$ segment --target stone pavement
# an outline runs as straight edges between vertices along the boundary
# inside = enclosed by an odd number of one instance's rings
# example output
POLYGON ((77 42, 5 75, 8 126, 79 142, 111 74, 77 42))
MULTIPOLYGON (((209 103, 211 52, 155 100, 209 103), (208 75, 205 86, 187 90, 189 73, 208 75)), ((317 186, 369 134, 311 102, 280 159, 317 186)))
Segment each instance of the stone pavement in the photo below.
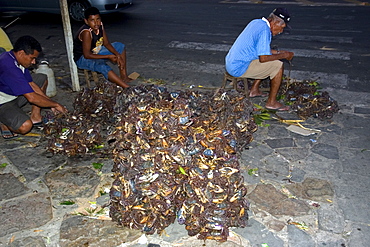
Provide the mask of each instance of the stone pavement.
MULTIPOLYGON (((141 247, 198 246, 267 246, 272 247, 289 246, 305 247, 318 246, 341 247, 348 246, 357 247, 370 245, 370 133, 368 129, 370 110, 370 94, 328 89, 331 96, 339 102, 341 110, 330 120, 309 119, 302 124, 306 127, 321 130, 316 134, 305 136, 289 131, 286 124, 275 121, 269 121, 270 127, 260 127, 254 134, 254 140, 243 153, 240 160, 245 181, 248 186, 247 197, 251 204, 249 225, 245 228, 232 228, 227 242, 219 243, 211 240, 203 241, 188 236, 185 227, 176 223, 167 228, 165 234, 144 236, 140 231, 119 227, 106 216, 107 212, 100 208, 109 201, 108 191, 112 181, 111 174, 112 160, 92 156, 84 157, 68 157, 49 153, 45 148, 47 144, 40 136, 24 136, 11 140, 0 139, 0 246, 110 246, 141 247), (71 205, 63 205, 68 202, 76 202, 71 205), (95 165, 103 164, 102 168, 95 165)), ((56 99, 71 109, 73 100, 77 93, 65 88, 59 87, 56 99)), ((278 114, 287 119, 295 118, 291 113, 278 114)), ((264 105, 260 97, 252 102, 264 105)))

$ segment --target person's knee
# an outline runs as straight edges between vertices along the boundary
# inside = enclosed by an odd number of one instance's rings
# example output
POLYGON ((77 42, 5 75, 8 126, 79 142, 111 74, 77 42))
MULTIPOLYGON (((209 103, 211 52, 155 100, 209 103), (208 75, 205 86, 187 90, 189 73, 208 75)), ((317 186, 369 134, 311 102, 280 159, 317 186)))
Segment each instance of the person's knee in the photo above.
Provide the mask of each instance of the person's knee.
POLYGON ((32 121, 30 120, 28 120, 24 122, 18 130, 16 130, 16 132, 24 135, 25 134, 26 134, 32 129, 33 125, 32 121))
POLYGON ((34 73, 33 75, 32 73, 32 78, 34 83, 38 85, 40 88, 45 86, 46 85, 47 87, 47 75, 42 73, 34 73))

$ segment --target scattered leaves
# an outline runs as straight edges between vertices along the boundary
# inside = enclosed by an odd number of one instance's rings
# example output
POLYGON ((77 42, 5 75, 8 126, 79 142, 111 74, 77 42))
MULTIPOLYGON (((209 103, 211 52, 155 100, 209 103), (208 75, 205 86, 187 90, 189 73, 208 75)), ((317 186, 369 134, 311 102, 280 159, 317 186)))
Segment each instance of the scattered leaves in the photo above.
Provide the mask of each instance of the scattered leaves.
POLYGON ((260 112, 258 113, 254 113, 253 116, 254 120, 257 125, 262 127, 266 127, 270 126, 269 124, 265 124, 264 121, 267 120, 271 120, 272 118, 269 110, 264 108, 261 106, 257 104, 254 104, 255 108, 255 112, 260 112))
POLYGON ((258 169, 259 168, 252 168, 254 169, 249 169, 248 171, 248 175, 253 176, 253 175, 257 176, 258 174, 257 175, 258 169))
POLYGON ((302 230, 308 230, 308 227, 306 223, 304 222, 295 222, 290 220, 289 219, 287 223, 293 225, 294 225, 298 228, 302 230))
POLYGON ((71 200, 65 200, 67 201, 62 201, 61 200, 60 205, 74 205, 75 203, 75 202, 71 200))
POLYGON ((187 175, 187 174, 184 168, 180 166, 179 165, 178 171, 179 169, 179 173, 186 175, 187 175))
POLYGON ((85 212, 79 212, 75 213, 78 215, 85 216, 95 216, 104 215, 105 213, 105 212, 104 208, 85 208, 85 212))
POLYGON ((103 163, 95 163, 95 162, 91 165, 95 168, 93 169, 101 170, 104 165, 103 163))

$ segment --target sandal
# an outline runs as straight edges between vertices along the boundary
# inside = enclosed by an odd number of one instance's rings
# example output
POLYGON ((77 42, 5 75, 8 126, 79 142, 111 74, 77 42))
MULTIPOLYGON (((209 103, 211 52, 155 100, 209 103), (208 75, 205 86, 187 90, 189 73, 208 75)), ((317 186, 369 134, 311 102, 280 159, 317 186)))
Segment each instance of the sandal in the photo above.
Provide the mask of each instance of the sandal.
POLYGON ((10 130, 4 125, 1 125, 1 134, 4 139, 12 139, 16 137, 18 137, 18 135, 14 133, 10 130), (5 128, 7 129, 4 129, 5 128))

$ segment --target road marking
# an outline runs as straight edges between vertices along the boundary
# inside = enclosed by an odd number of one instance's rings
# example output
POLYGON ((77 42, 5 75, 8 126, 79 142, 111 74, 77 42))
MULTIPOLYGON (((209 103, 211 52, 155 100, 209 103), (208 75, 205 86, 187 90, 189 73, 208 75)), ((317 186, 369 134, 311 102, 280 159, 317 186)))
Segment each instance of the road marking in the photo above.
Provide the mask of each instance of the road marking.
MULTIPOLYGON (((189 61, 177 60, 170 60, 160 61, 160 62, 152 60, 147 63, 141 65, 138 67, 148 68, 152 68, 158 71, 162 69, 166 70, 181 71, 190 71, 200 73, 205 73, 222 76, 225 70, 225 66, 223 64, 197 63, 189 61)), ((323 88, 348 88, 349 80, 348 75, 344 74, 332 73, 315 72, 309 71, 303 71, 293 70, 290 72, 290 78, 297 80, 314 80, 320 83, 323 88)), ((285 74, 289 73, 285 68, 285 74)))
MULTIPOLYGON (((293 70, 290 72, 290 76, 292 79, 301 80, 314 80, 318 82, 319 82, 322 87, 339 88, 344 89, 348 88, 349 83, 349 79, 347 74, 331 73, 316 72, 308 71, 297 71, 293 70)), ((285 74, 287 74, 287 70, 285 70, 285 74)))
MULTIPOLYGON (((294 49, 290 49, 280 49, 283 50, 288 50, 294 52, 296 57, 318 58, 323 59, 350 60, 350 52, 340 52, 328 51, 316 50, 294 49)), ((205 43, 193 42, 189 42, 171 41, 167 46, 171 48, 187 49, 194 50, 204 50, 224 52, 228 52, 232 45, 219 44, 205 43)))
POLYGON ((350 53, 348 52, 335 52, 329 51, 331 52, 319 50, 315 50, 295 49, 283 49, 283 48, 280 50, 287 50, 293 52, 294 52, 295 56, 298 57, 316 58, 325 59, 329 59, 346 60, 350 60, 350 53))
POLYGON ((316 3, 306 0, 295 0, 296 2, 301 3, 304 5, 313 5, 316 3))
POLYGON ((366 6, 370 5, 370 3, 368 2, 359 1, 355 0, 344 0, 347 2, 354 3, 358 5, 361 5, 366 6))
MULTIPOLYGON (((314 6, 366 6, 370 5, 370 3, 369 2, 365 2, 354 0, 342 0, 346 2, 341 3, 337 3, 317 2, 313 2, 305 0, 297 0, 297 2, 286 1, 282 1, 278 4, 285 5, 293 5, 314 6)), ((219 3, 224 4, 271 4, 276 5, 276 1, 250 0, 251 1, 245 0, 224 0, 219 2, 219 3)))
POLYGON ((335 32, 344 33, 362 33, 362 31, 358 30, 332 30, 316 29, 299 29, 299 31, 305 32, 303 31, 310 32, 318 32, 325 33, 332 32, 337 33, 335 32))
MULTIPOLYGON (((306 32, 311 32, 330 33, 363 33, 362 31, 358 30, 348 30, 344 29, 340 30, 336 30, 330 29, 331 30, 325 29, 299 29, 299 31, 306 32)), ((219 36, 234 37, 235 34, 225 33, 216 33, 198 32, 181 32, 184 34, 195 35, 214 36, 219 36)), ((284 33, 283 35, 275 36, 277 37, 284 36, 284 33)))
POLYGON ((171 48, 189 49, 194 50, 207 50, 214 51, 227 52, 231 47, 231 45, 217 44, 208 43, 190 42, 171 41, 167 46, 171 48))
POLYGON ((326 36, 321 36, 303 35, 282 35, 277 38, 279 39, 289 40, 308 41, 317 41, 322 42, 341 43, 352 43, 352 37, 346 37, 326 36))

